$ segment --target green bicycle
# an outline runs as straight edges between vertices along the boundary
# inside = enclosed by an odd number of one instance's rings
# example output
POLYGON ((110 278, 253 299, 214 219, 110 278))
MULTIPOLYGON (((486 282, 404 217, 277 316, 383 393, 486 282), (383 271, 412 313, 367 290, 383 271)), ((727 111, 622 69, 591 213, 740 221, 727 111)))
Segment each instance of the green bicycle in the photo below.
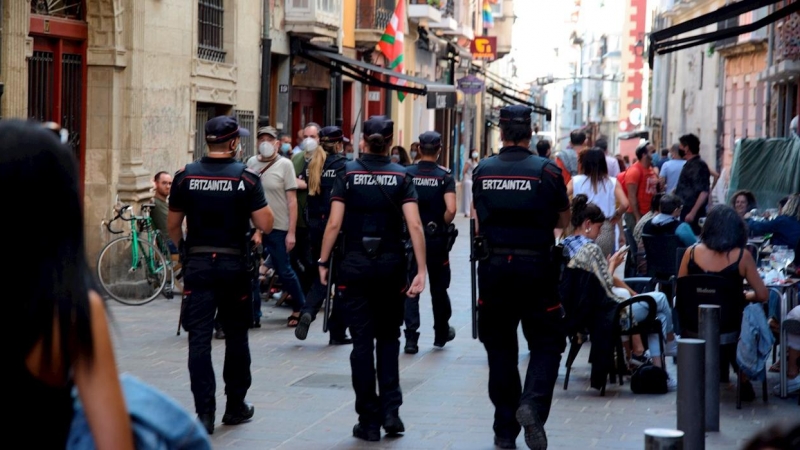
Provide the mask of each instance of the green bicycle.
POLYGON ((142 208, 142 216, 136 216, 130 213, 130 205, 124 205, 117 209, 117 214, 111 221, 102 223, 111 234, 121 234, 125 231, 112 229, 112 223, 118 220, 129 222, 131 231, 128 235, 120 237, 108 243, 100 252, 97 265, 97 276, 104 290, 115 300, 127 305, 143 305, 153 300, 163 293, 168 299, 173 297, 174 276, 169 248, 165 237, 153 225, 150 214, 155 205, 146 203, 142 208))

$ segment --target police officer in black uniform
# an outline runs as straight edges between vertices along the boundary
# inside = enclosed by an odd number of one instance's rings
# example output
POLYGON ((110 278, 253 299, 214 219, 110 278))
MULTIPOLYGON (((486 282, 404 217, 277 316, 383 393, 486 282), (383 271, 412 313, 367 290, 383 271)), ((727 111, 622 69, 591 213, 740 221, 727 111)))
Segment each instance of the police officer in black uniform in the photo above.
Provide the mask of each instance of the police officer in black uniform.
MULTIPOLYGON (((438 132, 428 131, 419 136, 421 158, 418 163, 407 167, 407 172, 412 175, 417 191, 420 214, 425 232, 427 266, 429 278, 434 322, 434 347, 441 348, 455 337, 455 329, 448 324, 452 311, 447 290, 450 284, 451 276, 449 261, 449 245, 455 229, 450 227, 456 213, 456 188, 455 181, 449 170, 436 164, 442 149, 441 136, 438 132)), ((414 354, 418 352, 418 342, 420 321, 419 296, 406 298, 405 319, 405 353, 414 354)))
POLYGON ((214 432, 216 383, 211 358, 211 342, 216 311, 225 333, 226 348, 223 375, 227 400, 223 423, 233 425, 249 420, 254 415, 254 407, 244 401, 251 383, 250 356, 247 333, 252 322, 252 306, 250 302, 250 276, 245 258, 251 218, 256 227, 267 234, 272 230, 273 218, 257 173, 249 171, 245 165, 234 160, 240 149, 240 137, 249 135, 232 117, 220 116, 208 121, 205 126, 208 155, 199 161, 187 165, 176 173, 171 190, 168 223, 170 238, 175 242, 180 242, 184 260, 184 290, 186 295, 181 321, 189 336, 189 367, 191 387, 199 420, 210 434, 214 432), (184 242, 181 226, 185 216, 187 223, 187 234, 184 242))
MULTIPOLYGON (((326 126, 319 131, 320 144, 323 151, 316 151, 299 176, 308 184, 308 195, 306 213, 306 222, 308 226, 311 251, 315 261, 319 259, 323 236, 330 211, 331 193, 337 172, 345 167, 347 160, 341 152, 344 138, 341 128, 336 126, 326 126)), ((353 342, 347 337, 342 302, 338 300, 333 302, 328 327, 330 334, 329 345, 345 345, 353 342)), ((314 319, 328 293, 326 287, 322 285, 318 277, 314 277, 314 281, 306 298, 306 302, 301 312, 301 321, 310 322, 314 319)), ((305 339, 308 329, 297 328, 296 335, 299 339, 305 339)))
POLYGON ((344 303, 353 343, 351 357, 352 380, 356 396, 355 406, 359 419, 353 430, 354 437, 370 441, 379 441, 381 424, 388 435, 397 435, 405 430, 398 413, 402 401, 398 365, 400 326, 403 321, 404 297, 417 295, 424 290, 426 268, 424 236, 417 203, 417 194, 411 177, 401 165, 390 162, 388 152, 392 142, 394 122, 383 116, 373 116, 363 124, 365 154, 358 160, 349 162, 337 175, 331 196, 331 208, 318 262, 321 282, 326 284, 330 253, 341 229, 343 233, 343 256, 339 269, 337 289, 344 303), (418 270, 412 281, 408 282, 407 260, 404 248, 404 220, 411 240, 418 270), (377 360, 378 395, 376 391, 375 356, 377 360))
POLYGON ((489 396, 495 407, 494 423, 495 445, 501 448, 515 448, 515 440, 522 426, 525 431, 526 444, 532 449, 547 449, 547 438, 543 427, 548 417, 560 359, 566 343, 563 321, 563 310, 557 292, 559 266, 554 245, 554 228, 565 228, 570 220, 569 202, 560 170, 553 162, 528 151, 531 135, 531 109, 525 106, 508 106, 500 110, 500 123, 503 146, 498 155, 482 160, 473 173, 473 217, 477 218, 476 229, 484 243, 478 270, 479 299, 478 326, 479 336, 486 349, 490 368, 489 383, 489 396), (517 331, 520 321, 530 350, 530 357, 523 389, 518 370, 518 352, 517 331))

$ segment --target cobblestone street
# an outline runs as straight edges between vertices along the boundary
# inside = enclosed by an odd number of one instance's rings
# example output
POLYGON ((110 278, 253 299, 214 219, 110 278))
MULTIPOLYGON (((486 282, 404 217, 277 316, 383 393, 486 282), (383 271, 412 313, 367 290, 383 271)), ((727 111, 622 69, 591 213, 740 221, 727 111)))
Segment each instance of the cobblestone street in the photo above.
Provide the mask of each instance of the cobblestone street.
MULTIPOLYGON (((220 425, 225 402, 222 378, 223 342, 215 340, 213 357, 217 376, 217 427, 212 439, 215 448, 278 449, 492 449, 492 407, 487 392, 488 369, 483 345, 471 339, 469 302, 468 223, 464 217, 456 218, 461 233, 452 254, 453 280, 450 291, 453 304, 452 325, 458 330, 457 338, 440 351, 432 348, 430 299, 423 296, 420 353, 414 356, 401 354, 400 363, 404 402, 400 412, 407 430, 404 436, 367 444, 350 436, 356 420, 349 364, 350 346, 327 346, 328 335, 321 333, 321 320, 314 323, 306 341, 298 341, 285 325, 288 307, 274 307, 274 300, 264 304, 263 328, 250 330, 253 382, 247 399, 256 406, 254 421, 238 426, 220 425)), ((609 387, 606 397, 589 388, 588 344, 577 358, 567 391, 563 391, 563 357, 551 415, 546 427, 551 449, 643 449, 643 430, 650 427, 676 428, 676 393, 654 396, 632 394, 628 384, 609 387)), ((109 302, 115 329, 116 354, 121 371, 130 373, 168 393, 192 412, 193 404, 189 385, 186 332, 175 336, 180 300, 158 300, 142 307, 131 307, 109 302)), ((775 422, 797 420, 800 415, 796 397, 782 400, 772 395, 766 405, 759 398, 736 411, 733 388, 722 389, 721 432, 707 434, 707 449, 736 449, 750 436, 775 422)), ((527 364, 526 346, 520 332, 520 366, 527 364)), ((777 382, 777 374, 770 374, 770 387, 777 382)), ((522 435, 516 445, 525 449, 522 435)), ((676 368, 670 360, 670 371, 674 374, 676 368)))

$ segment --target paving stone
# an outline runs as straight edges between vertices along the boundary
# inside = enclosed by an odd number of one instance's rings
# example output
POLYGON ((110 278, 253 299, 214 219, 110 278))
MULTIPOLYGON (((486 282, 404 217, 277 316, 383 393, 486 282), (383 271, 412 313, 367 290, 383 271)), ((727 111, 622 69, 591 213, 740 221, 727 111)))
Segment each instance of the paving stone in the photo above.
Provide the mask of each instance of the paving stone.
MULTIPOLYGON (((404 403, 400 410, 407 431, 403 437, 368 443, 352 438, 352 427, 357 421, 350 378, 350 346, 330 347, 318 321, 313 323, 307 341, 296 341, 293 329, 284 326, 291 309, 274 306, 274 300, 263 304, 262 328, 250 331, 253 382, 247 399, 257 407, 254 421, 236 426, 220 425, 225 400, 222 376, 224 341, 213 340, 213 362, 217 379, 217 429, 211 440, 215 448, 316 450, 323 449, 459 449, 472 450, 493 449, 493 408, 487 394, 488 368, 485 350, 480 342, 471 340, 468 257, 468 221, 456 218, 461 234, 450 257, 453 271, 450 293, 453 309, 451 323, 457 330, 457 338, 440 351, 432 349, 432 317, 429 294, 422 295, 420 354, 399 356, 404 403)), ((646 428, 676 428, 676 393, 655 396, 632 394, 627 378, 624 385, 609 384, 605 398, 589 386, 589 344, 582 347, 571 373, 569 390, 562 390, 565 371, 562 358, 551 415, 546 426, 551 449, 643 449, 643 433, 646 428)), ((187 333, 175 336, 180 300, 157 300, 145 306, 133 307, 110 303, 116 356, 121 371, 130 372, 168 394, 190 411, 194 411, 187 366, 187 333)), ((706 434, 707 450, 740 448, 749 437, 775 423, 787 423, 800 417, 795 398, 780 399, 771 395, 766 405, 759 399, 735 410, 735 392, 726 385, 721 390, 721 432, 706 434)), ((519 367, 523 374, 529 360, 524 339, 520 333, 519 367)), ((677 369, 670 359, 667 370, 674 375, 677 369)), ((770 374, 770 385, 777 383, 777 374, 770 374)), ((524 449, 524 440, 521 434, 516 445, 524 449)))

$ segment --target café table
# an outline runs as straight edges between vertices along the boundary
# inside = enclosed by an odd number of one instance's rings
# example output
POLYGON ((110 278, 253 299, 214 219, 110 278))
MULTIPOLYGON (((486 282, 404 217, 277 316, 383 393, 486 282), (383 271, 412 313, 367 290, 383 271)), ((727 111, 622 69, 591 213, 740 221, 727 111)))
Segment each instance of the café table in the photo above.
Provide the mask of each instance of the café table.
MULTIPOLYGON (((797 305, 800 300, 800 278, 788 278, 782 283, 765 283, 767 288, 777 290, 780 294, 780 318, 782 324, 791 308, 797 305)), ((786 361, 787 349, 786 345, 787 339, 787 332, 782 325, 780 331, 780 344, 781 348, 780 369, 780 398, 787 398, 787 366, 786 361)))

